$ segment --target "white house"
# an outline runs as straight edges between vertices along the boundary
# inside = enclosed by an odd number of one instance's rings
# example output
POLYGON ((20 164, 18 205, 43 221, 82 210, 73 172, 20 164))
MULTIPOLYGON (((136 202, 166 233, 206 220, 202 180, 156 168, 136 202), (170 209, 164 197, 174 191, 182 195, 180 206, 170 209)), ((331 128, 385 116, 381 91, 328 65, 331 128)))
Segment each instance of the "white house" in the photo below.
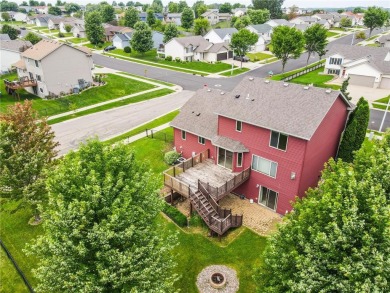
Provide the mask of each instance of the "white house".
POLYGON ((376 88, 390 89, 390 52, 389 48, 381 48, 365 46, 333 45, 326 59, 324 73, 329 74, 334 74, 345 79, 349 77, 350 78, 349 83, 355 85, 376 88))
POLYGON ((1 72, 7 72, 11 69, 12 65, 20 59, 20 54, 27 49, 32 46, 31 42, 27 41, 19 40, 6 40, 2 38, 0 44, 0 56, 1 72))
POLYGON ((307 28, 311 26, 310 25, 305 23, 301 24, 297 24, 293 27, 302 32, 306 31, 307 28))
MULTIPOLYGON (((130 32, 120 33, 116 33, 113 37, 112 42, 114 47, 121 49, 123 49, 128 46, 131 47, 130 43, 132 36, 132 31, 130 32)), ((156 31, 152 31, 153 48, 156 49, 161 48, 159 47, 163 44, 163 40, 164 36, 162 33, 156 31)))
POLYGON ((174 59, 178 58, 184 61, 201 61, 214 62, 227 59, 233 57, 233 52, 229 49, 229 45, 226 43, 218 43, 214 44, 206 40, 200 36, 189 36, 191 37, 175 38, 169 41, 165 46, 164 56, 170 56, 174 59))
POLYGON ((219 43, 226 42, 230 43, 232 35, 239 31, 235 28, 224 28, 222 29, 213 29, 208 32, 203 38, 212 43, 219 43))
POLYGON ((233 15, 237 17, 240 17, 246 14, 248 9, 246 8, 236 8, 232 10, 233 15))
POLYGON ((56 17, 54 18, 49 18, 48 22, 47 20, 47 25, 49 29, 59 29, 59 27, 60 23, 65 19, 60 17, 56 17))
POLYGON ((26 22, 27 18, 27 14, 20 12, 8 11, 8 12, 10 16, 13 21, 26 22))
POLYGON ((337 12, 335 13, 318 13, 313 15, 312 17, 317 19, 318 21, 322 20, 326 20, 332 26, 334 25, 335 19, 339 18, 340 17, 338 13, 337 12))
POLYGON ((201 15, 201 16, 209 21, 210 25, 214 25, 221 21, 219 19, 219 15, 218 11, 209 10, 207 11, 201 15))
POLYGON ((254 25, 252 24, 246 27, 246 29, 263 37, 265 41, 269 42, 271 39, 271 38, 273 27, 268 24, 264 23, 266 24, 262 24, 254 25))
POLYGON ((49 7, 47 6, 39 6, 35 7, 35 9, 38 14, 48 14, 48 11, 49 7))
POLYGON ((74 37, 81 38, 87 38, 84 23, 84 21, 82 20, 79 21, 75 22, 73 27, 71 31, 74 37))
POLYGON ((67 44, 50 40, 42 40, 28 49, 21 54, 21 60, 15 64, 19 78, 26 78, 37 80, 37 86, 24 88, 29 92, 43 98, 53 95, 57 96, 63 93, 68 94, 83 88, 92 83, 92 75, 93 63, 91 53, 89 49, 81 47, 73 47, 67 44))
MULTIPOLYGON (((324 19, 319 19, 317 23, 322 25, 324 28, 329 29, 333 26, 331 24, 328 20, 324 19)), ((335 23, 334 21, 333 23, 335 23)))
POLYGON ((276 27, 281 25, 290 26, 288 27, 293 27, 294 25, 295 24, 291 23, 284 19, 272 19, 268 21, 264 24, 267 24, 271 26, 272 27, 276 27))

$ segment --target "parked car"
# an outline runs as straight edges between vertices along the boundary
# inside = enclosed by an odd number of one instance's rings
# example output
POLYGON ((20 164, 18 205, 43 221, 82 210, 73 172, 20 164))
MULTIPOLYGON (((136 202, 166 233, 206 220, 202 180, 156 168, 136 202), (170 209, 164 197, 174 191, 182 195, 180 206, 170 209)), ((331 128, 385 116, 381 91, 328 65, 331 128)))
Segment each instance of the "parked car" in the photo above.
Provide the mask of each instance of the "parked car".
POLYGON ((105 52, 110 51, 116 49, 116 47, 111 45, 104 48, 104 50, 105 52))
POLYGON ((251 61, 250 60, 248 57, 244 56, 234 56, 234 60, 245 62, 251 61))

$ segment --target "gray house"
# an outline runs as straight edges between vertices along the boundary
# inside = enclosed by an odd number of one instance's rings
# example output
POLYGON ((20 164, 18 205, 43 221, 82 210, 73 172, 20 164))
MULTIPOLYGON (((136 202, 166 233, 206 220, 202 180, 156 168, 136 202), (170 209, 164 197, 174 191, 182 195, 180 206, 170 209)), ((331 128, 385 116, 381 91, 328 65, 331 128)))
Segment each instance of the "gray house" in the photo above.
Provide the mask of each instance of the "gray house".
MULTIPOLYGON (((133 32, 128 32, 124 33, 118 33, 114 36, 112 41, 114 46, 120 49, 124 49, 127 46, 131 47, 130 46, 130 41, 132 37, 133 32)), ((155 31, 152 32, 153 47, 154 49, 158 49, 163 42, 163 38, 164 36, 162 33, 155 31)))

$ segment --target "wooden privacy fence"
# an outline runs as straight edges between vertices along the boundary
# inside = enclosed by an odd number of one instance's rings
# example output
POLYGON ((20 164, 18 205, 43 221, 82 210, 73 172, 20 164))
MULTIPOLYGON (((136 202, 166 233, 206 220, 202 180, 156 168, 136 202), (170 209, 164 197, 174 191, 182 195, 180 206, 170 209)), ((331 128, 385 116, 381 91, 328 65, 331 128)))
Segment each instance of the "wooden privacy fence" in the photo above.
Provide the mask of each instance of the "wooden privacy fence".
POLYGON ((320 63, 314 66, 303 70, 304 71, 297 72, 291 75, 284 78, 283 77, 283 81, 289 81, 295 78, 303 75, 307 73, 315 70, 319 68, 324 67, 324 64, 322 63, 320 63))

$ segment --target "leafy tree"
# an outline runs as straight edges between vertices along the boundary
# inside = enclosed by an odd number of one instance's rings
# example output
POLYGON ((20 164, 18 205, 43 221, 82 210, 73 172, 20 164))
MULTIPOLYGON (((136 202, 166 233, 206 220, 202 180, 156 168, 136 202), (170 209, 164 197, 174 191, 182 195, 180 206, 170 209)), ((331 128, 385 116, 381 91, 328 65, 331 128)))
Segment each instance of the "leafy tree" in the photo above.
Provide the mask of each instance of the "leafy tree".
POLYGON ((136 22, 137 22, 140 20, 139 17, 139 11, 133 7, 127 9, 124 16, 124 25, 128 27, 133 28, 136 22))
POLYGON ((18 11, 18 4, 14 2, 11 2, 5 1, 4 0, 0 2, 0 10, 3 11, 16 11, 14 12, 18 11))
POLYGON ((350 119, 350 124, 349 122, 344 132, 340 145, 338 154, 338 158, 342 159, 345 162, 352 162, 353 159, 354 143, 357 131, 357 121, 353 119, 350 119))
POLYGON ((369 36, 371 36, 372 31, 376 28, 382 27, 388 18, 389 17, 387 12, 383 9, 379 7, 374 6, 372 7, 368 7, 368 8, 365 12, 363 20, 364 25, 369 28, 369 36))
POLYGON ((207 7, 204 2, 205 1, 197 1, 193 4, 192 9, 195 14, 195 18, 199 18, 200 15, 207 11, 207 7))
POLYGON ((151 50, 153 47, 152 32, 148 25, 144 22, 140 21, 136 23, 134 27, 135 31, 133 33, 131 41, 131 47, 136 51, 142 54, 142 55, 146 52, 151 50))
POLYGON ((245 5, 240 3, 236 3, 232 5, 233 10, 234 9, 241 8, 245 8, 245 5))
POLYGON ((185 8, 189 8, 189 7, 186 1, 179 1, 178 6, 178 12, 181 13, 183 12, 185 8))
POLYGON ((28 3, 25 1, 24 1, 19 5, 22 6, 28 6, 28 3))
POLYGON ((30 0, 29 2, 29 6, 39 6, 39 2, 38 1, 30 0))
POLYGON ((185 8, 182 13, 181 19, 182 27, 187 30, 191 28, 193 26, 194 20, 194 15, 193 10, 189 8, 185 8))
POLYGON ((345 97, 346 98, 349 100, 353 99, 349 96, 349 92, 347 92, 348 84, 349 86, 349 81, 350 77, 349 77, 345 80, 344 80, 340 89, 340 90, 345 97))
MULTIPOLYGON (((241 29, 236 33, 232 35, 230 46, 232 50, 234 50, 235 54, 239 56, 245 56, 246 54, 249 50, 251 46, 255 45, 258 40, 258 35, 246 29, 241 29)), ((242 59, 241 61, 241 69, 242 67, 242 59)))
POLYGON ((342 17, 344 18, 341 18, 340 22, 340 26, 344 28, 347 27, 351 27, 352 25, 352 21, 351 19, 347 17, 342 17))
POLYGON ((357 39, 365 39, 366 37, 366 35, 364 31, 360 31, 356 33, 355 36, 357 39))
POLYGON ((104 36, 104 29, 102 25, 102 19, 100 13, 97 11, 92 11, 87 14, 85 18, 85 28, 87 37, 90 42, 95 45, 103 42, 104 36))
POLYGON ((298 6, 294 5, 289 8, 289 13, 287 15, 288 20, 290 20, 296 18, 298 14, 298 8, 299 10, 298 6))
POLYGON ((251 22, 250 17, 246 15, 247 16, 243 16, 238 18, 237 19, 234 24, 234 27, 238 30, 242 29, 248 26, 251 22))
POLYGON ((18 30, 11 26, 7 24, 4 24, 1 29, 1 33, 4 34, 8 34, 11 40, 16 40, 20 32, 18 30))
POLYGON ((164 33, 163 43, 165 44, 171 40, 172 39, 179 36, 179 32, 176 25, 172 23, 168 24, 167 24, 165 28, 164 33))
POLYGON ((38 4, 41 6, 46 6, 46 3, 43 1, 42 1, 38 4))
POLYGON ((163 11, 163 4, 161 0, 154 0, 152 1, 151 10, 152 8, 154 12, 158 13, 162 13, 163 11))
POLYGON ((134 7, 135 5, 136 4, 132 1, 128 1, 126 4, 127 7, 134 7))
POLYGON ((223 3, 222 5, 220 5, 219 9, 219 13, 231 13, 232 7, 232 5, 228 2, 223 3))
POLYGON ((271 39, 271 44, 273 47, 273 54, 282 61, 282 73, 288 60, 289 59, 296 59, 300 56, 305 45, 304 37, 302 33, 298 30, 294 28, 291 28, 287 26, 279 26, 273 29, 273 33, 271 39))
POLYGON ((205 35, 210 27, 210 25, 207 19, 203 18, 197 18, 199 19, 195 19, 194 24, 194 34, 197 35, 205 35))
POLYGON ((67 33, 71 32, 72 28, 72 26, 68 24, 65 25, 65 30, 67 33))
POLYGON ((115 19, 115 9, 110 5, 100 5, 99 11, 101 15, 102 22, 105 23, 112 21, 115 19))
POLYGON ((36 288, 41 292, 170 292, 177 277, 171 273, 175 265, 172 259, 172 250, 177 240, 174 235, 162 236, 161 229, 155 222, 163 207, 163 202, 158 195, 158 183, 145 166, 136 161, 133 152, 126 146, 107 147, 101 142, 95 140, 81 146, 78 152, 70 152, 59 164, 55 171, 51 173, 47 183, 49 194, 49 201, 44 213, 44 233, 28 247, 27 253, 39 256, 40 261, 39 266, 35 273, 40 282, 36 288))
POLYGON ((154 13, 154 10, 152 9, 148 9, 147 12, 147 22, 149 26, 153 26, 156 22, 156 17, 154 13))
POLYGON ((119 1, 118 6, 122 7, 122 10, 125 5, 123 2, 122 2, 120 2, 119 1))
POLYGON ((304 35, 305 44, 305 48, 307 51, 308 55, 307 60, 307 64, 308 64, 311 54, 316 53, 320 54, 321 52, 325 51, 325 49, 327 45, 327 31, 322 25, 318 24, 315 24, 306 29, 306 30, 303 35, 304 35))
POLYGON ((115 6, 113 7, 118 6, 116 1, 113 1, 112 4, 112 6, 115 6))
POLYGON ((337 13, 341 14, 342 13, 346 11, 343 9, 339 9, 338 8, 337 13))
POLYGON ((61 15, 62 13, 61 8, 60 8, 56 6, 51 6, 53 7, 49 7, 48 12, 49 14, 54 15, 61 15))
POLYGON ((305 198, 295 200, 294 211, 284 217, 284 222, 270 238, 264 253, 264 261, 255 276, 260 292, 388 292, 390 271, 390 223, 389 219, 390 201, 390 132, 383 139, 367 143, 357 152, 352 166, 341 161, 335 162, 331 159, 325 167, 319 186, 314 189, 309 189, 305 198))
POLYGON ((359 13, 364 13, 364 9, 360 7, 355 7, 353 10, 353 12, 354 14, 359 13))
POLYGON ((43 39, 39 36, 31 32, 29 32, 24 38, 24 40, 29 41, 34 45, 43 39))
POLYGON ((248 11, 248 15, 252 24, 262 24, 266 22, 270 19, 270 15, 269 11, 265 9, 255 10, 249 9, 248 11))
POLYGON ((11 20, 10 14, 7 12, 2 12, 1 15, 2 19, 7 22, 11 20))
POLYGON ((78 4, 74 3, 66 3, 64 6, 65 11, 69 14, 70 14, 74 12, 80 11, 81 9, 81 8, 78 4))
POLYGON ((179 11, 179 4, 175 2, 170 1, 168 4, 168 11, 171 13, 178 13, 179 11))
POLYGON ((277 19, 282 17, 282 6, 284 2, 284 0, 252 0, 253 8, 253 9, 257 10, 258 9, 265 9, 269 10, 271 19, 277 19))
POLYGON ((36 220, 39 220, 39 213, 36 206, 46 197, 46 191, 44 185, 46 177, 45 169, 50 168, 57 153, 54 149, 59 145, 54 140, 55 136, 45 118, 38 117, 37 112, 32 109, 32 103, 26 100, 23 104, 19 103, 9 107, 7 113, 0 114, 0 170, 1 174, 0 179, 0 196, 16 199, 22 198, 32 206, 36 220))

